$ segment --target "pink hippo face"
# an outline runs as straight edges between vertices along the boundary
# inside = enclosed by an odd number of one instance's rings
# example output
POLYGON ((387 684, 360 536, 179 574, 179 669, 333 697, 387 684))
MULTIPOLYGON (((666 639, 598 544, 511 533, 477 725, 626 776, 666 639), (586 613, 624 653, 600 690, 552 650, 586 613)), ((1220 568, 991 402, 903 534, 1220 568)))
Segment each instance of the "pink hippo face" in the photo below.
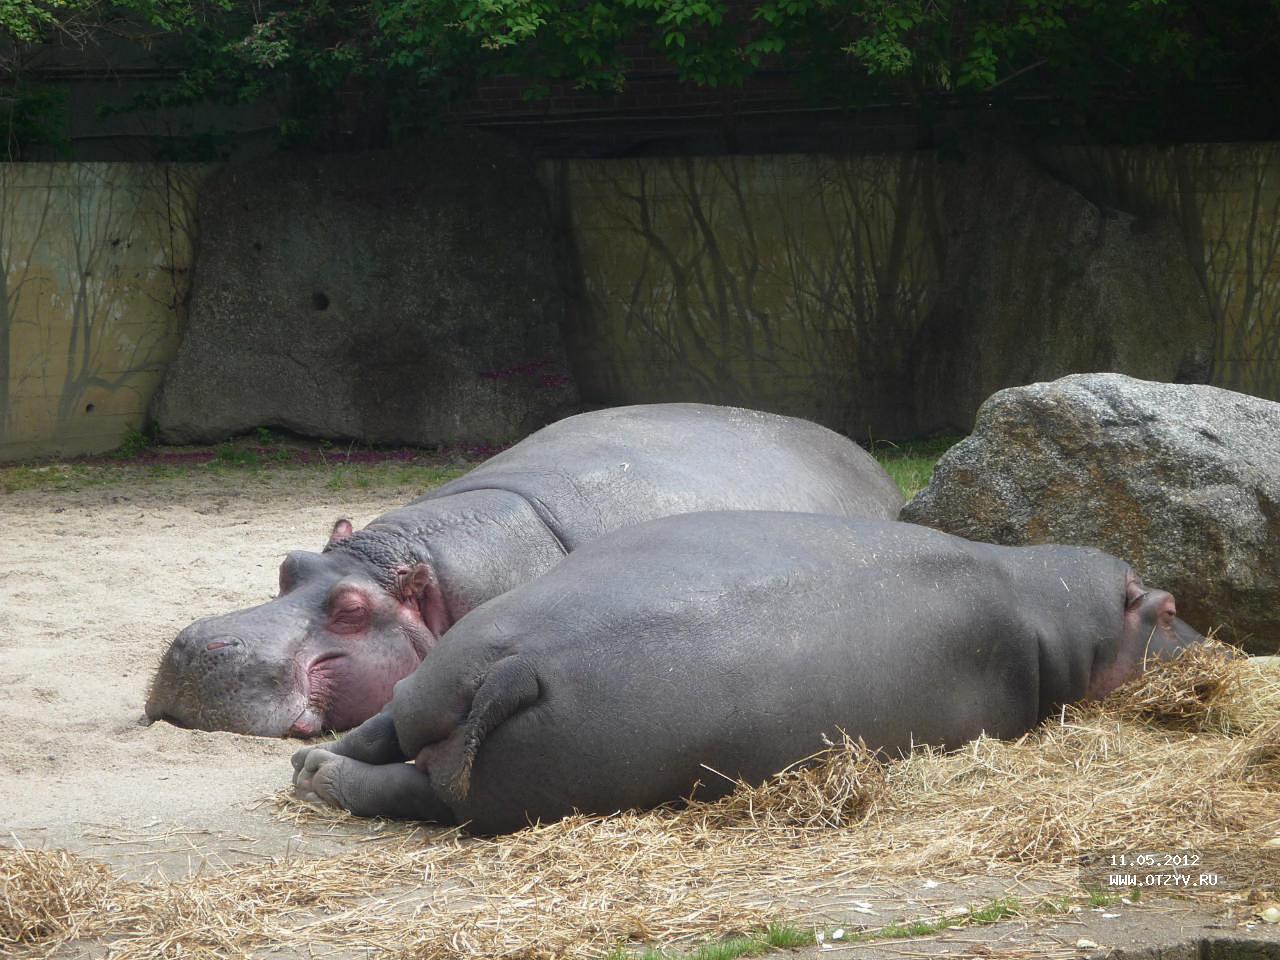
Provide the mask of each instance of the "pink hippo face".
MULTIPOLYGON (((164 655, 152 683, 146 707, 147 717, 187 727, 260 735, 311 737, 325 730, 345 731, 375 714, 390 700, 396 682, 413 671, 446 627, 433 574, 425 563, 400 563, 385 569, 347 551, 291 552, 281 564, 279 596, 263 605, 197 621, 181 631, 164 655)), ((351 536, 350 524, 342 520, 334 529, 331 546, 351 536)))
POLYGON ((1205 638, 1178 616, 1174 597, 1167 591, 1146 587, 1135 573, 1129 571, 1126 576, 1122 632, 1111 654, 1093 670, 1087 694, 1088 699, 1100 699, 1122 685, 1140 676, 1148 665, 1156 661, 1169 659, 1187 647, 1203 643, 1205 638))

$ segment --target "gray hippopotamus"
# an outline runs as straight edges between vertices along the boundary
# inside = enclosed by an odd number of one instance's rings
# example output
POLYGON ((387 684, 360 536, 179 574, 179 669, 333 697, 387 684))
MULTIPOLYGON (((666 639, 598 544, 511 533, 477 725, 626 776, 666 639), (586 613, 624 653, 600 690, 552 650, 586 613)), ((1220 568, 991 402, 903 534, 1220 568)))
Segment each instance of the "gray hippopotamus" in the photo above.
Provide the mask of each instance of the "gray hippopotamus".
POLYGON ((388 708, 333 744, 301 750, 294 757, 296 793, 361 814, 467 824, 478 833, 508 832, 532 821, 656 805, 688 796, 713 797, 729 788, 724 776, 757 782, 816 751, 841 730, 891 754, 921 743, 954 748, 981 734, 1016 738, 1068 701, 1100 697, 1142 671, 1144 664, 1204 639, 1177 617, 1170 594, 1145 588, 1127 564, 1096 549, 1058 546, 1006 547, 975 543, 917 525, 788 513, 734 511, 669 517, 617 532, 580 549, 552 571, 474 610, 398 686, 388 708))
POLYGON ((196 622, 179 633, 159 665, 146 706, 147 716, 190 727, 274 736, 312 736, 324 729, 346 730, 378 712, 390 698, 395 682, 412 672, 440 636, 470 609, 547 571, 579 547, 610 531, 658 517, 701 510, 740 509, 811 511, 851 517, 892 518, 903 502, 899 490, 879 465, 856 444, 812 422, 742 409, 698 404, 662 404, 607 409, 560 420, 407 506, 379 517, 359 532, 339 520, 323 553, 291 552, 280 567, 280 596, 261 606, 196 622))

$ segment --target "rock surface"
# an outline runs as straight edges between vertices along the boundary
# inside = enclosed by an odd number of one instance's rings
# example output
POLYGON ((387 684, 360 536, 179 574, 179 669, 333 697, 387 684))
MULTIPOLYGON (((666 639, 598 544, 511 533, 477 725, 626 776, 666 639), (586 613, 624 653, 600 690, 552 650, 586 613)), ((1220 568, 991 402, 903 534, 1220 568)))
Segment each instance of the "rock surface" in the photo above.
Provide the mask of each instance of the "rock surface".
POLYGON ((899 517, 976 540, 1007 544, 1055 542, 1096 546, 1130 562, 1148 584, 1172 591, 1182 616, 1200 630, 1223 625, 1222 639, 1241 641, 1253 652, 1280 652, 1280 404, 1208 386, 1147 382, 1116 374, 1087 374, 1000 391, 983 403, 972 435, 951 449, 939 462, 930 485, 904 507, 899 517))
POLYGON ((530 160, 504 142, 481 135, 457 135, 411 151, 320 157, 277 155, 250 165, 229 166, 201 191, 199 238, 187 330, 151 411, 161 439, 170 442, 215 442, 258 426, 282 427, 306 435, 421 444, 512 441, 567 412, 576 395, 566 369, 559 329, 561 309, 546 205, 530 160))
POLYGON ((1145 218, 1105 207, 1010 150, 977 154, 964 164, 939 164, 938 284, 931 309, 915 337, 910 368, 915 384, 915 427, 918 432, 967 432, 981 403, 998 389, 1092 371, 1115 371, 1154 381, 1208 382, 1215 338, 1212 311, 1173 218, 1145 218))

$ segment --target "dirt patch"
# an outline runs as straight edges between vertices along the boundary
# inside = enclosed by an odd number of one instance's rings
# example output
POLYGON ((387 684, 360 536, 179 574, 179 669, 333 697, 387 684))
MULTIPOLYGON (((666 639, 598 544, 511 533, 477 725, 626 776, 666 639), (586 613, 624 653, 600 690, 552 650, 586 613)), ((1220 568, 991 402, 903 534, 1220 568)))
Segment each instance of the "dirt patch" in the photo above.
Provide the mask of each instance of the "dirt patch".
MULTIPOLYGON (((143 707, 153 667, 177 631, 195 618, 265 601, 275 594, 278 563, 289 549, 321 547, 335 518, 348 515, 359 525, 421 492, 410 487, 330 491, 322 471, 281 469, 209 472, 193 469, 189 476, 60 492, 28 490, 2 495, 5 534, 0 542, 0 780, 3 831, 27 847, 58 847, 104 860, 128 877, 185 875, 212 866, 334 848, 332 836, 274 822, 259 806, 264 798, 288 783, 294 742, 143 725, 143 707)), ((333 828, 345 841, 369 828, 333 828)))

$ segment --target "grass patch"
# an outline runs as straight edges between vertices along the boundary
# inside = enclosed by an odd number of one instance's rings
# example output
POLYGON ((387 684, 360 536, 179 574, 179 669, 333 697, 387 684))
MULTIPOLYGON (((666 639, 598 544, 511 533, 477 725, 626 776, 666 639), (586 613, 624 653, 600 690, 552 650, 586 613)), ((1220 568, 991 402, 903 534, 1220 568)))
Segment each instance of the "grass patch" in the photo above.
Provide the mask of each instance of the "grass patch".
POLYGON ((263 462, 259 452, 251 448, 235 446, 229 443, 225 443, 218 446, 214 452, 214 462, 227 465, 258 467, 263 462))
POLYGON ((954 916, 892 924, 872 930, 846 936, 843 942, 858 943, 926 937, 951 928, 980 925, 988 925, 1028 912, 1016 897, 1004 897, 992 901, 984 906, 954 916))
POLYGON ((422 465, 407 465, 403 463, 379 463, 381 464, 332 465, 326 470, 325 485, 330 490, 367 489, 384 486, 410 486, 426 488, 433 488, 465 474, 471 465, 444 466, 422 465))
POLYGON ((899 487, 905 498, 909 499, 929 484, 938 459, 961 438, 951 436, 904 442, 900 444, 884 442, 872 444, 869 450, 899 487))
MULTIPOLYGON (((242 477, 279 468, 298 469, 304 477, 320 477, 327 490, 367 490, 382 486, 432 487, 458 477, 495 450, 486 448, 462 449, 453 453, 430 453, 408 449, 381 451, 362 450, 355 444, 338 447, 329 439, 315 443, 287 441, 263 426, 250 436, 208 447, 177 448, 158 445, 150 434, 131 429, 117 449, 108 455, 64 462, 0 467, 0 493, 39 489, 62 491, 121 483, 152 482, 196 475, 202 471, 224 470, 242 477)), ((929 483, 937 459, 959 438, 945 437, 897 444, 877 442, 870 450, 908 499, 929 483)))
POLYGON ((812 932, 781 924, 771 924, 766 930, 763 936, 764 940, 769 946, 780 949, 794 948, 811 945, 816 941, 812 932))
POLYGON ((789 949, 813 945, 817 940, 812 932, 781 924, 771 924, 761 933, 748 936, 729 937, 704 944, 686 952, 666 951, 651 947, 631 949, 620 943, 603 960, 736 960, 741 957, 754 957, 779 949, 789 949))
POLYGON ((988 925, 1029 912, 1016 897, 1004 897, 962 914, 934 919, 890 924, 880 928, 846 934, 841 928, 838 939, 827 932, 818 933, 782 924, 772 924, 759 934, 726 938, 709 942, 687 951, 669 951, 653 947, 635 948, 620 944, 605 956, 605 960, 734 960, 741 957, 754 957, 776 950, 811 946, 816 943, 849 944, 866 943, 925 937, 956 927, 988 925))
POLYGON ((1119 902, 1122 895, 1100 889, 1092 889, 1088 891, 1088 905, 1090 908, 1109 907, 1119 902))
POLYGON ((301 485, 310 482, 334 491, 388 487, 411 487, 422 490, 436 487, 465 473, 473 464, 469 462, 438 463, 399 460, 348 464, 332 459, 307 463, 292 462, 292 453, 286 448, 262 450, 223 444, 203 459, 156 463, 125 462, 117 459, 36 465, 0 467, 0 494, 33 490, 63 492, 115 485, 146 485, 199 476, 227 476, 242 482, 251 479, 265 481, 283 471, 295 475, 301 485))
POLYGON ((160 482, 191 475, 188 468, 162 464, 147 465, 94 463, 77 463, 34 466, 0 467, 0 492, 11 493, 29 490, 69 491, 117 484, 155 481, 160 482))
POLYGON ((141 430, 132 427, 126 434, 120 446, 110 454, 114 459, 129 460, 135 459, 150 449, 154 441, 153 437, 141 430))

